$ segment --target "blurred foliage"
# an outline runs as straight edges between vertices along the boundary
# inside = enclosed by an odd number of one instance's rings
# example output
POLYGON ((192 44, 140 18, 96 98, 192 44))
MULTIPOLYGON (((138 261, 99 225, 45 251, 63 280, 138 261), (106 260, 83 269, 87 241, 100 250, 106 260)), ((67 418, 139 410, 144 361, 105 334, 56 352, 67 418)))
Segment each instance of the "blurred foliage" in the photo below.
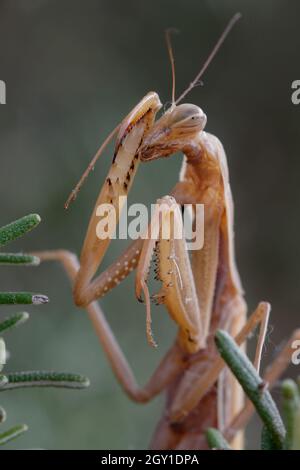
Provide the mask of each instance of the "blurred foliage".
MULTIPOLYGON (((4 340, 0 336, 0 392, 22 388, 35 387, 81 388, 85 388, 89 386, 89 380, 85 377, 77 374, 67 373, 60 373, 53 371, 31 371, 11 372, 3 374, 2 371, 9 357, 4 340)), ((40 217, 36 214, 30 214, 0 228, 0 246, 2 247, 23 236, 37 226, 40 222, 40 217)), ((0 305, 22 305, 26 304, 39 305, 48 302, 48 297, 44 295, 27 292, 0 292, 0 305)), ((39 264, 39 259, 35 256, 11 253, 1 253, 1 258, 4 264, 17 265, 23 264, 31 266, 35 266, 39 264)), ((12 328, 18 326, 28 320, 29 316, 28 312, 21 312, 9 316, 0 321, 0 330, 1 334, 5 333, 12 328)), ((19 424, 0 432, 0 446, 8 443, 27 431, 28 427, 24 424, 19 424)), ((0 406, 0 423, 6 422, 6 411, 0 406)))
MULTIPOLYGON (((276 327, 271 340, 277 345, 297 324, 299 306, 298 285, 300 258, 298 241, 300 188, 298 178, 300 168, 299 151, 299 108, 291 103, 291 82, 299 77, 299 2, 279 0, 261 2, 229 0, 151 0, 85 0, 0 0, 0 78, 7 83, 7 105, 0 107, 1 199, 2 222, 19 217, 33 208, 46 220, 38 233, 31 233, 30 246, 36 248, 67 248, 79 254, 92 207, 111 160, 112 148, 105 153, 72 208, 66 213, 62 207, 66 197, 101 141, 122 117, 151 89, 157 91, 165 104, 170 100, 171 89, 170 70, 164 39, 165 27, 177 27, 181 32, 174 37, 178 93, 186 86, 199 68, 228 19, 238 10, 244 15, 203 78, 205 86, 196 88, 187 99, 202 107, 208 117, 207 129, 221 139, 227 152, 235 204, 237 258, 250 310, 263 298, 272 303, 271 325, 276 327)), ((48 392, 42 395, 38 389, 25 393, 17 403, 18 391, 4 395, 5 406, 14 407, 12 419, 21 419, 30 425, 32 433, 23 437, 24 444, 34 443, 45 448, 146 448, 161 410, 162 398, 146 406, 132 404, 118 387, 84 312, 74 307, 69 283, 59 265, 46 264, 24 275, 22 266, 3 278, 3 289, 29 290, 32 285, 48 294, 51 301, 35 319, 34 327, 16 331, 11 340, 11 366, 16 369, 26 369, 35 357, 35 366, 54 365, 63 358, 66 368, 79 370, 90 377, 93 385, 84 395, 48 392)), ((153 311, 153 331, 160 347, 155 351, 148 347, 144 332, 144 307, 135 302, 132 277, 101 301, 105 312, 141 383, 145 381, 174 338, 174 326, 161 306, 153 311)), ((159 196, 167 194, 177 180, 181 161, 180 156, 140 166, 130 200, 151 203, 159 196)), ((258 447, 258 422, 254 421, 248 437, 248 447, 258 447)), ((105 259, 110 263, 125 245, 115 242, 105 259)), ((264 356, 266 363, 270 362, 272 351, 267 341, 264 356)), ((21 251, 28 248, 28 241, 24 239, 16 243, 21 251)), ((296 372, 294 366, 288 373, 292 377, 296 372)))

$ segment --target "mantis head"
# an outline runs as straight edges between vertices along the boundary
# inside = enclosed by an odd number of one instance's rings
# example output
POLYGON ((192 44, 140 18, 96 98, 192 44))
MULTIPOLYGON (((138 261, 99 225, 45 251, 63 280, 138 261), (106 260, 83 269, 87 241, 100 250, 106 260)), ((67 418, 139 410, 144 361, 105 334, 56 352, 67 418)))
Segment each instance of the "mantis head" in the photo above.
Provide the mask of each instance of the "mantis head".
POLYGON ((183 148, 186 144, 204 129, 206 124, 207 118, 204 112, 198 106, 191 104, 179 104, 181 105, 171 107, 153 126, 149 131, 144 139, 141 149, 140 154, 142 161, 150 161, 162 157, 168 156, 183 148))

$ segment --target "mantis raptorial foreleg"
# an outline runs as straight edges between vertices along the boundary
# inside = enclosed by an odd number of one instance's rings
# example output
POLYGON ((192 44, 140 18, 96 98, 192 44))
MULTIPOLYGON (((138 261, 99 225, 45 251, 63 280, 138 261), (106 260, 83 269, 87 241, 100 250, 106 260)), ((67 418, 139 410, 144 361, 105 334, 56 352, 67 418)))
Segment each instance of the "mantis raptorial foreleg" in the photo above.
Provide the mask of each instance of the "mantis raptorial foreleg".
POLYGON ((90 221, 80 257, 80 264, 74 284, 74 301, 79 306, 85 306, 100 296, 105 289, 109 290, 112 283, 120 282, 121 278, 117 274, 103 286, 103 275, 92 280, 108 248, 112 238, 113 231, 102 238, 98 231, 99 216, 98 209, 107 206, 109 210, 114 210, 115 218, 115 225, 117 225, 122 208, 122 204, 130 189, 140 161, 139 150, 145 134, 153 124, 155 116, 161 105, 157 94, 150 92, 144 98, 129 114, 122 122, 120 126, 112 165, 107 176, 103 187, 96 202, 90 221))

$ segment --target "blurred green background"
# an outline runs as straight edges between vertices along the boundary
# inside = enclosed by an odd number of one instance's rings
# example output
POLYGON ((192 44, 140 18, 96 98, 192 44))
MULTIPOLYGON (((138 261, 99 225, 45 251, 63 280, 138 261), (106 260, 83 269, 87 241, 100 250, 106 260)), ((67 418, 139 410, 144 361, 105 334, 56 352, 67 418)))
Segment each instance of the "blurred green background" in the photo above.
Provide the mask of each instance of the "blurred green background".
MULTIPOLYGON (((171 90, 170 68, 164 41, 165 27, 177 27, 181 32, 174 37, 178 93, 186 86, 196 73, 229 18, 238 10, 244 14, 204 77, 204 86, 194 89, 186 101, 200 105, 208 116, 207 130, 221 138, 227 153, 235 204, 237 259, 250 311, 261 300, 269 300, 273 306, 270 326, 264 354, 264 363, 269 363, 276 350, 299 323, 299 229, 300 166, 299 139, 300 108, 291 103, 291 82, 300 78, 299 41, 300 10, 298 1, 168 0, 85 0, 0 0, 0 78, 7 83, 7 105, 0 106, 1 204, 1 225, 31 212, 38 212, 44 220, 38 229, 9 248, 17 250, 67 248, 79 253, 91 211, 111 160, 112 147, 102 158, 76 202, 67 213, 62 207, 65 199, 92 155, 106 135, 149 89, 157 91, 164 103, 169 102, 171 90)), ((91 377, 91 387, 86 391, 34 390, 1 394, 1 403, 8 411, 8 424, 27 422, 31 430, 9 448, 28 447, 84 449, 146 448, 163 406, 163 397, 146 406, 135 405, 123 394, 110 369, 84 312, 74 307, 69 284, 60 266, 48 263, 38 268, 3 268, 1 275, 1 290, 35 290, 49 295, 51 301, 48 305, 31 309, 31 321, 7 338, 11 357, 9 365, 10 370, 41 368, 77 371, 91 377)), ((153 308, 153 330, 160 347, 155 351, 148 346, 145 337, 145 309, 134 298, 133 281, 131 277, 101 302, 108 319, 135 371, 140 383, 144 383, 174 338, 175 329, 163 308, 153 308)), ((182 158, 176 157, 141 166, 129 199, 149 203, 168 192, 177 180, 182 158)), ((248 432, 248 447, 257 446, 260 424, 254 418, 248 432)), ((105 261, 111 262, 120 250, 120 243, 114 243, 105 261)), ((295 375, 300 371, 293 365, 289 375, 295 375)), ((3 308, 0 315, 5 315, 14 309, 3 308)))

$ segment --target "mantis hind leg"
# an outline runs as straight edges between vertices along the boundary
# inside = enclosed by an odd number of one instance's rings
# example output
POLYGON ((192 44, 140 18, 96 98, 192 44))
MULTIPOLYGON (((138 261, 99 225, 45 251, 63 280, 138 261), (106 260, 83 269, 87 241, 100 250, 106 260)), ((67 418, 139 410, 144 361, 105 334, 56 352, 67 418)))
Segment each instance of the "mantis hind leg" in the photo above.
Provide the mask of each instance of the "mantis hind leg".
MULTIPOLYGON (((193 387, 188 386, 183 382, 179 388, 171 406, 169 414, 169 418, 171 422, 179 422, 196 407, 199 402, 216 382, 225 365, 224 361, 220 357, 216 357, 209 365, 205 372, 197 377, 193 381, 193 387)), ((244 343, 248 336, 254 331, 256 327, 262 323, 264 326, 269 315, 270 307, 269 303, 261 302, 240 331, 235 337, 236 342, 240 345, 244 343)), ((258 348, 261 349, 262 339, 259 342, 258 348)))

